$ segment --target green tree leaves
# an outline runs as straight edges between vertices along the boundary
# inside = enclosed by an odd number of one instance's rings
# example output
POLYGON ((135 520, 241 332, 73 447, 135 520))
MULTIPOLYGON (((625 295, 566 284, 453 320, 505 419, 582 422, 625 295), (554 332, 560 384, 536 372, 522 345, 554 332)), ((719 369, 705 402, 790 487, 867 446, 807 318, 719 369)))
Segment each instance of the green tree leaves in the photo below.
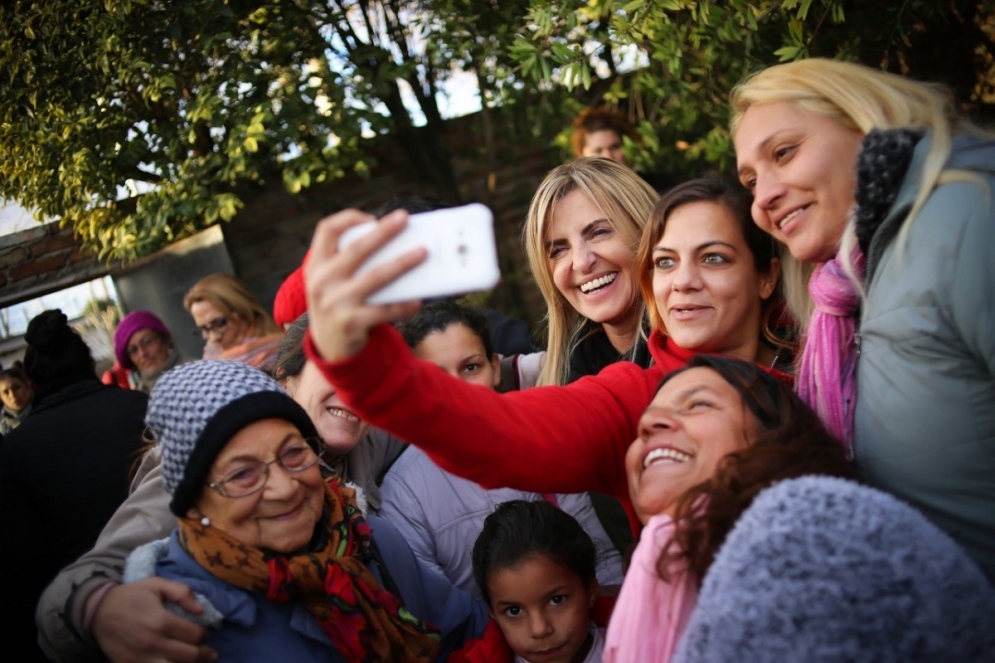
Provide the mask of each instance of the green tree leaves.
POLYGON ((901 0, 868 3, 846 0, 90 0, 13 1, 0 8, 0 196, 73 226, 80 237, 107 257, 134 258, 238 213, 246 187, 281 184, 294 193, 352 172, 367 173, 373 161, 362 153, 362 135, 392 133, 416 172, 435 183, 435 191, 456 201, 459 196, 438 98, 445 81, 470 73, 480 90, 484 149, 474 156, 494 164, 504 143, 548 140, 558 131, 563 146, 570 118, 583 106, 605 102, 624 108, 637 125, 638 139, 626 148, 638 167, 682 177, 730 165, 727 95, 734 83, 761 66, 804 56, 840 56, 953 85, 969 111, 991 109, 995 49, 994 0, 901 0))
POLYGON ((746 75, 773 63, 808 57, 845 57, 905 74, 949 82, 964 99, 971 97, 975 83, 990 83, 995 29, 992 0, 909 0, 862 3, 845 0, 532 0, 526 25, 510 53, 525 73, 541 84, 558 85, 572 91, 579 87, 603 89, 602 99, 627 109, 642 139, 629 150, 637 166, 691 175, 709 167, 727 168, 732 163, 725 127, 728 119, 727 96, 732 87, 746 75), (941 44, 953 55, 945 73, 931 67, 924 54, 941 44), (952 29, 959 30, 966 39, 950 40, 952 29), (618 72, 617 62, 630 61, 627 71, 618 72), (957 72, 966 72, 968 80, 956 79, 957 72))
POLYGON ((324 59, 325 46, 306 4, 270 1, 187 0, 182 2, 55 0, 44 3, 17 2, 3 8, 0 26, 0 153, 0 197, 13 199, 45 216, 73 225, 80 237, 107 257, 134 258, 216 222, 231 219, 240 207, 239 188, 266 180, 266 174, 297 154, 320 155, 305 165, 310 179, 342 172, 353 156, 342 150, 328 151, 333 136, 346 145, 362 128, 346 107, 342 80, 311 63, 324 59), (321 96, 323 112, 315 110, 317 96, 321 96))

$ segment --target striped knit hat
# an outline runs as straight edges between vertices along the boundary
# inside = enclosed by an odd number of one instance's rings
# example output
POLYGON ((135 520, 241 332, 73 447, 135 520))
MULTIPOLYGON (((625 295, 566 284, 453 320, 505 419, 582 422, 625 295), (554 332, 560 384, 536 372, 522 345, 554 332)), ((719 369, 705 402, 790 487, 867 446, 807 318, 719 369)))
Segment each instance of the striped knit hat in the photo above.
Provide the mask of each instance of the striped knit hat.
POLYGON ((177 516, 184 516, 197 500, 215 459, 233 436, 249 424, 268 418, 283 419, 295 425, 304 437, 317 437, 317 431, 304 409, 287 394, 280 385, 260 370, 236 361, 198 361, 179 366, 161 377, 151 393, 145 421, 161 448, 163 481, 166 491, 172 495, 170 510, 177 516))

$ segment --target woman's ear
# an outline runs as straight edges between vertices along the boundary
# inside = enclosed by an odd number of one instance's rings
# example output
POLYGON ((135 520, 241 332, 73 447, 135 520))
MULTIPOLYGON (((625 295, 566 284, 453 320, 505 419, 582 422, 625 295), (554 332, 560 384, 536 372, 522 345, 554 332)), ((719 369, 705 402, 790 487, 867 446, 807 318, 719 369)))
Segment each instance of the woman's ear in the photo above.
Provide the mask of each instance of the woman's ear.
POLYGON ((770 269, 765 273, 760 275, 760 295, 762 300, 768 299, 774 292, 778 283, 780 274, 780 259, 775 257, 771 259, 770 269))
POLYGON ((191 507, 186 514, 187 519, 199 520, 203 517, 201 513, 195 507, 191 507))

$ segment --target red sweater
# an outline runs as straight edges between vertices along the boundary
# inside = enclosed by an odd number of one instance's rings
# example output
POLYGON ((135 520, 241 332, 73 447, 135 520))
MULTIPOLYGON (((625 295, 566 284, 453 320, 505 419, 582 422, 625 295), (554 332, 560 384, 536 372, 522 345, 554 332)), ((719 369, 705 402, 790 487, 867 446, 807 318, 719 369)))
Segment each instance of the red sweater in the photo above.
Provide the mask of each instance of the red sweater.
MULTIPOLYGON (((414 356, 397 330, 385 323, 371 330, 369 341, 361 352, 340 362, 328 363, 320 358, 308 334, 304 350, 336 388, 341 399, 364 420, 422 448, 442 469, 476 482, 486 488, 508 487, 529 492, 579 493, 592 490, 616 496, 626 509, 634 533, 640 529, 629 495, 624 464, 626 449, 637 436, 638 422, 664 375, 683 366, 695 353, 680 348, 656 330, 648 342, 655 364, 647 370, 625 360, 608 366, 597 375, 586 377, 565 386, 549 386, 501 394, 482 386, 469 384, 414 356)), ((772 370, 772 374, 789 381, 791 376, 772 370)))

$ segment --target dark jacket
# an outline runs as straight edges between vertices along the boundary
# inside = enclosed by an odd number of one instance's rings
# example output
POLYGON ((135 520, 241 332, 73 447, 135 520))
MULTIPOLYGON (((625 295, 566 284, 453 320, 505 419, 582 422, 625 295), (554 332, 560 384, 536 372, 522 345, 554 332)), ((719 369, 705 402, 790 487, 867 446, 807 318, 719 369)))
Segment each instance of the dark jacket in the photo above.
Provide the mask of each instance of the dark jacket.
POLYGON ((143 393, 102 385, 95 377, 71 384, 36 401, 31 415, 17 429, 6 435, 0 449, 0 568, 5 569, 0 612, 0 622, 12 627, 5 644, 11 651, 38 653, 33 609, 43 588, 60 570, 92 547, 102 528, 128 494, 129 472, 141 449, 147 398, 143 393))

